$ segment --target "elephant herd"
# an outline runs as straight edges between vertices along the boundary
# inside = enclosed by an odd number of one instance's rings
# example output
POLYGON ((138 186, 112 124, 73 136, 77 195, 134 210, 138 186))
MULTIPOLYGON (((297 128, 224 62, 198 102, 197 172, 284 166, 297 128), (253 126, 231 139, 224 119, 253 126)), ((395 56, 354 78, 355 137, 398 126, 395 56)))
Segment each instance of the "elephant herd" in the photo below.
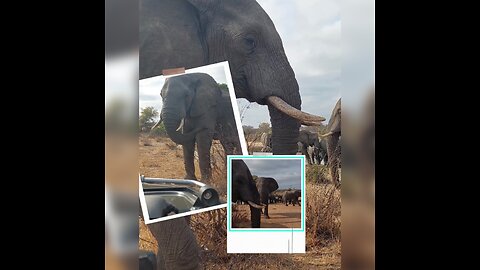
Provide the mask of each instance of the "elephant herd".
POLYGON ((297 204, 300 205, 299 199, 301 196, 301 191, 299 190, 295 190, 290 189, 286 190, 282 190, 282 191, 278 190, 274 192, 271 193, 269 197, 269 202, 270 204, 279 203, 279 202, 283 203, 287 206, 291 203, 294 207, 296 203, 297 204))
MULTIPOLYGON (((306 130, 300 130, 297 143, 298 149, 297 153, 300 153, 306 157, 308 164, 321 164, 322 160, 328 167, 333 181, 337 186, 340 184, 339 170, 340 166, 341 148, 340 140, 341 134, 341 99, 339 99, 332 111, 330 119, 324 134, 320 135, 306 130)), ((271 149, 271 134, 267 133, 263 133, 261 136, 261 141, 263 146, 261 152, 269 152, 271 149)))
POLYGON ((300 205, 299 201, 299 197, 301 197, 301 190, 294 190, 278 191, 279 186, 276 180, 270 177, 256 177, 252 175, 248 167, 243 160, 235 159, 232 160, 231 175, 231 186, 232 188, 231 201, 237 203, 247 203, 250 207, 250 219, 252 228, 260 228, 261 215, 262 211, 265 218, 270 218, 267 205, 281 201, 287 206, 291 203, 294 207, 296 204, 300 205))

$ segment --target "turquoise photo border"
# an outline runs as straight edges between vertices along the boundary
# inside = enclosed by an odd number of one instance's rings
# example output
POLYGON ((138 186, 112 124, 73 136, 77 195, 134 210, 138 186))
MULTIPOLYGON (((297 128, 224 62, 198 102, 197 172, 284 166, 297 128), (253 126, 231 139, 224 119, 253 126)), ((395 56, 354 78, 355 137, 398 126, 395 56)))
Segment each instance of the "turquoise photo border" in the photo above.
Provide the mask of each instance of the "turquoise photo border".
POLYGON ((305 209, 306 205, 305 180, 305 156, 301 155, 278 155, 256 156, 248 155, 250 156, 232 155, 227 155, 227 210, 227 227, 229 232, 305 232, 305 209), (301 228, 278 229, 266 228, 231 228, 231 205, 232 203, 230 199, 231 197, 231 161, 234 159, 297 159, 301 160, 301 182, 302 200, 301 205, 302 209, 301 218, 301 228))

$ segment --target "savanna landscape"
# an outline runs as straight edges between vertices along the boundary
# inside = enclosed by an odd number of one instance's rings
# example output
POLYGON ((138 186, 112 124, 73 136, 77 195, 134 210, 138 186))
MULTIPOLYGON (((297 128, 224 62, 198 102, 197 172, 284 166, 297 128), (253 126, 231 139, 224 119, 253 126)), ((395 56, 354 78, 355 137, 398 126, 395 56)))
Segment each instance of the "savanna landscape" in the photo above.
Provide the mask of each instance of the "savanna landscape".
MULTIPOLYGON (((227 242, 226 213, 226 208, 206 212, 190 216, 190 226, 195 235, 200 248, 199 255, 204 269, 340 269, 341 261, 340 228, 341 224, 340 217, 341 213, 340 190, 333 185, 328 169, 323 165, 306 165, 306 254, 227 254, 226 249, 227 242)), ((181 179, 184 175, 183 157, 182 146, 176 144, 159 131, 154 133, 142 132, 139 139, 139 172, 149 177, 170 178, 181 179)), ((212 178, 208 184, 216 188, 222 201, 226 201, 226 184, 225 155, 221 146, 215 140, 211 149, 212 163, 212 178)), ((278 203, 270 205, 270 221, 262 216, 262 226, 273 227, 279 225, 274 223, 281 219, 285 222, 292 222, 290 214, 300 214, 300 207, 278 203), (288 214, 281 216, 275 213, 283 212, 288 214)), ((143 221, 139 218, 139 249, 157 252, 158 244, 143 221)), ((232 213, 232 219, 239 223, 249 223, 248 205, 238 205, 239 211, 232 213)), ((258 140, 252 138, 259 138, 258 131, 254 130, 255 134, 246 134, 249 153, 258 150, 253 147, 259 147, 258 140)), ((197 175, 199 172, 198 157, 194 157, 197 175)))

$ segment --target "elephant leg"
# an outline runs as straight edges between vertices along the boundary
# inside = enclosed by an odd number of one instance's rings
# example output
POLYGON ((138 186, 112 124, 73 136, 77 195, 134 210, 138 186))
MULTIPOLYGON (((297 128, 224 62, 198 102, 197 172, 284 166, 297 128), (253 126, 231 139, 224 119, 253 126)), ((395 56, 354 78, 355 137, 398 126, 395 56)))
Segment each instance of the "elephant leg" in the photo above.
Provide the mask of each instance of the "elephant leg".
POLYGON ((337 185, 339 184, 338 160, 337 153, 337 148, 339 140, 338 136, 333 135, 332 134, 327 141, 327 148, 329 159, 328 166, 330 170, 331 177, 334 184, 337 185))
POLYGON ((307 146, 306 148, 304 144, 302 147, 302 155, 306 155, 305 156, 309 165, 311 165, 311 160, 307 150, 307 146))
POLYGON ((268 205, 267 203, 265 207, 265 211, 264 214, 267 219, 271 218, 269 216, 268 209, 268 205))
POLYGON ((150 231, 155 238, 158 244, 157 263, 157 269, 201 269, 198 244, 197 244, 196 239, 185 218, 176 218, 178 219, 168 220, 147 225, 150 231))
POLYGON ((193 141, 190 143, 182 145, 184 158, 184 163, 186 174, 187 175, 183 178, 186 179, 197 180, 196 176, 195 175, 194 156, 195 142, 193 141))
POLYGON ((220 141, 224 149, 226 155, 231 155, 235 154, 234 152, 235 148, 235 144, 234 143, 222 140, 220 141))
POLYGON ((198 150, 199 162, 201 173, 201 178, 203 182, 208 181, 211 177, 211 166, 210 151, 212 143, 213 137, 213 132, 207 129, 200 132, 196 135, 197 149, 198 150))

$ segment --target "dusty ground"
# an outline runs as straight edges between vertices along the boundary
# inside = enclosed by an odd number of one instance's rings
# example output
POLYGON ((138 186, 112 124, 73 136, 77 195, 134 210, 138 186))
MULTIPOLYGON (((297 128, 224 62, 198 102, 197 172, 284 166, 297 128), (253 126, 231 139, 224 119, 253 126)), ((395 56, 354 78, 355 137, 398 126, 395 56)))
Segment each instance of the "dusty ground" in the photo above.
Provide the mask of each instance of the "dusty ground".
MULTIPOLYGON (((139 172, 147 177, 162 178, 183 179, 185 175, 182 146, 176 144, 168 138, 164 138, 160 137, 152 138, 142 133, 139 140, 139 172)), ((223 159, 220 155, 223 155, 223 149, 218 143, 214 142, 211 155, 212 157, 212 163, 216 165, 212 170, 213 179, 208 184, 215 188, 218 192, 222 201, 226 201, 226 178, 218 172, 219 170, 226 171, 223 159)), ((197 179, 201 179, 199 164, 197 159, 195 159, 195 172, 197 179)))
MULTIPOLYGON (((261 228, 301 228, 301 207, 297 205, 295 206, 290 205, 285 207, 285 204, 279 203, 275 204, 270 204, 268 205, 270 219, 265 218, 262 213, 261 224, 261 228)), ((250 212, 249 205, 237 205, 235 208, 238 212, 243 214, 248 217, 250 216, 250 212)), ((251 224, 250 220, 246 221, 239 222, 235 224, 232 221, 232 227, 241 228, 250 228, 251 224)))
MULTIPOLYGON (((145 135, 141 135, 139 142, 139 164, 140 174, 143 174, 148 177, 182 179, 185 175, 183 160, 183 149, 167 138, 150 138, 145 135)), ((200 178, 198 163, 196 163, 196 176, 200 178)))

